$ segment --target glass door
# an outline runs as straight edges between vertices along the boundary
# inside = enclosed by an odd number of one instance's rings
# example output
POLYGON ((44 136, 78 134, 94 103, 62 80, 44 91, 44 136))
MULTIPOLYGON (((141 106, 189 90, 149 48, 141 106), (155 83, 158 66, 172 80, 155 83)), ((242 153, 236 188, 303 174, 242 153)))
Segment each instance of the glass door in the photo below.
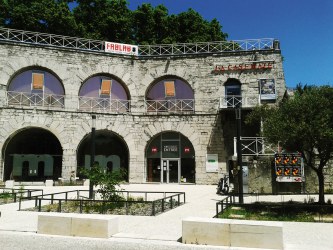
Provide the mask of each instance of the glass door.
POLYGON ((178 183, 180 182, 179 175, 180 168, 179 167, 179 159, 162 159, 162 165, 161 172, 162 170, 161 178, 161 182, 164 183, 178 183))

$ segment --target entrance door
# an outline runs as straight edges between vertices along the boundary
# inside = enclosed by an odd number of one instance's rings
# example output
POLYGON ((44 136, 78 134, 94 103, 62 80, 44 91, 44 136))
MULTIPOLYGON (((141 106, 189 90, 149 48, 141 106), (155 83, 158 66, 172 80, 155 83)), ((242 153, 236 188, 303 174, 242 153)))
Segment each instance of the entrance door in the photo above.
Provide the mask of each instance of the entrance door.
POLYGON ((180 168, 179 159, 162 159, 161 178, 161 182, 164 183, 178 183, 180 182, 179 178, 179 174, 180 168))

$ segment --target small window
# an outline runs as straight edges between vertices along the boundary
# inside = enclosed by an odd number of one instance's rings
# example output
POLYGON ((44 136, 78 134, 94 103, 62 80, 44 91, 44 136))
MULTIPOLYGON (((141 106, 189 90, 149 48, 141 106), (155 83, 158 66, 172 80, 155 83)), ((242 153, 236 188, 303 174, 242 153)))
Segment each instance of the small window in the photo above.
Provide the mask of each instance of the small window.
POLYGON ((32 75, 32 89, 35 90, 43 90, 44 84, 44 74, 42 73, 33 72, 32 75))
POLYGON ((112 80, 108 79, 102 79, 101 83, 100 94, 101 95, 106 95, 110 96, 111 92, 112 80))
POLYGON ((166 81, 165 83, 164 81, 165 91, 165 97, 175 97, 175 86, 174 81, 166 81))

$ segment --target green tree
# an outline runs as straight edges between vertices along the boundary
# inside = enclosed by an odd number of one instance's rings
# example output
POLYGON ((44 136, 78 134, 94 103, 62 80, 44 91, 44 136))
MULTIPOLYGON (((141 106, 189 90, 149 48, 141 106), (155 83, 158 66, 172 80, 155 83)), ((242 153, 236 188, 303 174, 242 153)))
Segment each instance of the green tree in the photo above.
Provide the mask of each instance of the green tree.
POLYGON ((280 143, 284 149, 290 152, 297 151, 302 153, 305 162, 305 166, 309 167, 314 170, 318 177, 319 199, 319 203, 325 203, 324 178, 323 170, 326 165, 333 155, 333 88, 329 86, 321 86, 301 87, 299 85, 294 95, 282 101, 279 106, 273 107, 263 106, 256 109, 249 117, 248 122, 260 119, 261 118, 263 122, 263 135, 270 143, 280 143))
POLYGON ((95 164, 92 168, 88 169, 84 168, 80 170, 80 173, 87 177, 93 185, 94 186, 98 188, 97 191, 101 196, 102 200, 110 200, 115 201, 122 200, 122 196, 121 198, 117 193, 118 190, 120 186, 121 181, 123 181, 126 174, 124 170, 112 171, 111 172, 107 171, 103 168, 98 165, 95 164))
POLYGON ((84 32, 83 36, 87 38, 94 39, 105 40, 117 42, 122 42, 127 43, 132 41, 131 32, 131 13, 127 6, 127 0, 77 0, 77 6, 73 10, 74 15, 76 21, 80 27, 84 27, 84 32))
POLYGON ((136 9, 133 13, 133 24, 134 38, 136 43, 141 44, 152 44, 156 42, 155 35, 155 26, 154 13, 154 9, 151 4, 143 4, 140 6, 138 6, 137 11, 136 9))
POLYGON ((33 0, 29 1, 19 0, 0 0, 0 19, 1 25, 9 28, 41 32, 54 33, 64 35, 77 35, 79 28, 76 24, 74 17, 70 11, 67 3, 74 1, 54 0, 33 0))
POLYGON ((177 15, 169 15, 168 10, 164 5, 159 5, 155 8, 150 4, 143 4, 133 11, 129 10, 127 0, 32 0, 28 1, 24 0, 0 0, 0 25, 9 28, 73 36, 77 36, 86 38, 136 44, 150 44, 202 42, 225 40, 228 34, 222 32, 222 27, 218 21, 214 19, 210 22, 206 20, 197 12, 192 9, 177 15), (73 10, 69 8, 69 3, 75 3, 73 10))
POLYGON ((214 19, 210 22, 203 19, 201 15, 197 12, 190 8, 187 12, 183 12, 178 15, 176 25, 178 38, 177 36, 177 42, 191 43, 194 42, 204 42, 220 40, 224 40, 227 38, 227 34, 223 33, 221 30, 221 26, 218 21, 214 19))

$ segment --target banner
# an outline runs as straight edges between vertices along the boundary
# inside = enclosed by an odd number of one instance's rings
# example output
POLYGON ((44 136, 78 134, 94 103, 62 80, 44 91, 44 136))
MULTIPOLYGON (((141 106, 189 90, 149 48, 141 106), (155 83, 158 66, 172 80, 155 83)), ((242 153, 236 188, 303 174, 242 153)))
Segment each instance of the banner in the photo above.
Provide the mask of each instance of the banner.
POLYGON ((110 42, 105 42, 105 52, 120 54, 131 55, 138 55, 138 46, 133 45, 116 43, 110 42))

